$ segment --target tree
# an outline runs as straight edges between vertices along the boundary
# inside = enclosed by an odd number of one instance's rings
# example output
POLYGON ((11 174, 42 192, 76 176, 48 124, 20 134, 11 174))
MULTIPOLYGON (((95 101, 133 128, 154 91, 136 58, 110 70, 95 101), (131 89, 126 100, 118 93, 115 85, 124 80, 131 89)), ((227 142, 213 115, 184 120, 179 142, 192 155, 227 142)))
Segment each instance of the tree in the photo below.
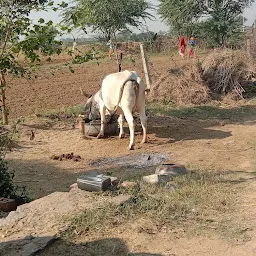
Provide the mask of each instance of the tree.
POLYGON ((242 14, 245 8, 255 0, 183 0, 160 0, 159 13, 178 34, 185 34, 188 36, 195 33, 203 38, 205 38, 215 46, 224 46, 230 38, 238 36, 241 34, 243 23, 241 19, 242 14))
POLYGON ((155 32, 149 31, 137 34, 126 30, 121 32, 117 35, 118 41, 123 41, 123 42, 127 41, 142 42, 149 41, 153 41, 153 39, 156 34, 155 32))
MULTIPOLYGON (((32 23, 32 20, 28 17, 32 10, 46 10, 50 8, 56 11, 67 7, 67 4, 63 2, 55 6, 53 1, 43 0, 0 0, 0 7, 1 11, 0 18, 0 84, 1 82, 0 90, 2 105, 3 124, 8 124, 8 111, 5 105, 5 91, 7 87, 6 79, 7 75, 23 77, 27 79, 31 79, 35 71, 40 65, 42 56, 48 56, 47 60, 51 61, 50 56, 55 53, 60 54, 62 51, 62 42, 55 39, 57 35, 66 32, 68 28, 61 26, 54 26, 52 21, 45 22, 44 19, 40 18, 37 23, 32 23)), ((79 63, 87 61, 90 59, 90 55, 82 56, 78 56, 78 55, 73 58, 73 63, 79 63)), ((69 64, 66 64, 72 73, 74 71, 69 64)))
POLYGON ((117 32, 125 29, 129 29, 129 26, 137 27, 142 24, 141 19, 152 18, 153 16, 146 11, 151 8, 150 4, 144 0, 79 0, 75 0, 75 6, 70 7, 63 11, 63 22, 67 25, 73 28, 82 28, 87 34, 87 28, 91 28, 93 32, 97 32, 102 34, 106 39, 110 39, 110 37, 115 36, 117 32))
POLYGON ((32 10, 45 8, 48 0, 24 0, 20 1, 16 0, 0 0, 1 15, 0 18, 0 72, 1 90, 2 108, 3 124, 8 124, 8 115, 5 103, 5 91, 7 86, 6 81, 6 76, 11 75, 31 78, 32 73, 31 69, 34 63, 40 63, 40 56, 39 51, 47 55, 50 55, 56 52, 60 53, 61 42, 56 41, 55 37, 57 33, 53 28, 51 20, 45 24, 43 19, 39 19, 38 24, 32 24, 32 23, 28 16, 32 10), (25 61, 25 66, 21 60, 25 61), (22 54, 23 58, 19 55, 22 54))

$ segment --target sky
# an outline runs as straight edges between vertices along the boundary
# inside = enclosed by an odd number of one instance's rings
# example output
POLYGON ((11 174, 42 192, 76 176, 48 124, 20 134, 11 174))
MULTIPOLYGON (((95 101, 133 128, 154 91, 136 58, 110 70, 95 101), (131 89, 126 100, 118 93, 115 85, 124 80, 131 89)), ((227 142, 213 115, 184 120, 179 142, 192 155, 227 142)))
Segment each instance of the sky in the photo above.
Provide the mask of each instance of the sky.
MULTIPOLYGON (((150 12, 156 17, 155 20, 146 20, 146 25, 148 28, 148 30, 156 32, 160 31, 167 31, 169 30, 167 25, 161 19, 157 13, 156 10, 154 10, 150 12)), ((60 16, 60 12, 49 11, 47 12, 34 12, 30 15, 33 20, 36 21, 41 17, 45 19, 46 21, 51 20, 56 23, 60 22, 61 18, 60 16)), ((245 10, 244 15, 247 19, 246 25, 251 26, 256 18, 256 2, 254 2, 254 4, 250 7, 245 10)), ((73 33, 75 37, 83 37, 85 36, 84 32, 75 32, 73 33)), ((157 6, 159 1, 157 0, 152 0, 148 2, 150 2, 155 6, 157 6)), ((55 0, 55 3, 61 3, 63 0, 55 0)), ((65 2, 70 3, 73 1, 71 0, 64 0, 65 2)), ((137 33, 140 32, 139 30, 135 29, 132 31, 137 33)), ((94 35, 89 33, 88 36, 89 37, 94 35)), ((67 35, 63 37, 70 37, 70 35, 67 35)))

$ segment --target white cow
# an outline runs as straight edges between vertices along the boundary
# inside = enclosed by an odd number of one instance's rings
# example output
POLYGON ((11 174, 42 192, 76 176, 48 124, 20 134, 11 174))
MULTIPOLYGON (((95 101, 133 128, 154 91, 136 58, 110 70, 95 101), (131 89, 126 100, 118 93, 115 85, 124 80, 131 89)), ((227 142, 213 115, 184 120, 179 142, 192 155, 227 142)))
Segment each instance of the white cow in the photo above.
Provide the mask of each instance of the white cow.
POLYGON ((139 76, 137 72, 127 70, 122 72, 106 75, 103 79, 102 83, 101 88, 95 95, 91 96, 87 95, 81 88, 82 94, 88 98, 88 99, 85 105, 85 110, 89 109, 92 116, 96 116, 97 112, 100 111, 101 121, 101 128, 99 133, 98 138, 104 137, 105 117, 106 111, 111 115, 115 114, 119 114, 118 123, 119 123, 120 131, 119 138, 124 138, 123 122, 125 117, 129 126, 130 134, 130 141, 129 148, 130 150, 134 149, 134 132, 135 126, 134 124, 133 113, 136 109, 138 113, 139 113, 143 131, 143 138, 141 143, 147 143, 147 119, 145 111, 145 85, 139 76))

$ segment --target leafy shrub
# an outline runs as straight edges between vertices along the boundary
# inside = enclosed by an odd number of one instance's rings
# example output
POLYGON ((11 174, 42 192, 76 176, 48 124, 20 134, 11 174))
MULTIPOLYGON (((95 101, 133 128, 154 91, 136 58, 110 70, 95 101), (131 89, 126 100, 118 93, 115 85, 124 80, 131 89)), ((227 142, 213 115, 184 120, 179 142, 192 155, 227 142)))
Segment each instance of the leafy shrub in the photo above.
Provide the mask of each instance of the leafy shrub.
POLYGON ((19 199, 25 203, 30 201, 32 200, 28 197, 26 187, 22 186, 16 186, 13 181, 15 175, 14 171, 9 171, 8 168, 8 164, 6 160, 5 162, 5 158, 6 150, 9 150, 11 146, 11 139, 7 136, 1 136, 0 139, 0 197, 10 198, 15 199, 19 199))

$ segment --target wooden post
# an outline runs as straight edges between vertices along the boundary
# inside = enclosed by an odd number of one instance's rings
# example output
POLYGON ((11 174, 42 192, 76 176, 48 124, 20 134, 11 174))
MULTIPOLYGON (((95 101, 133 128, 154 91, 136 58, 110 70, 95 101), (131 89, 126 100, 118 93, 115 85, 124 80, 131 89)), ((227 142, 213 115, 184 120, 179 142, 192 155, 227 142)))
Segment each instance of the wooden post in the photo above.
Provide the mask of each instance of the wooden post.
POLYGON ((81 137, 84 138, 85 138, 85 121, 84 120, 80 120, 79 123, 81 133, 81 137))
POLYGON ((143 65, 145 76, 147 88, 146 87, 146 92, 149 92, 151 87, 151 80, 149 67, 147 58, 145 49, 143 44, 140 44, 141 53, 143 65))
MULTIPOLYGON (((121 65, 122 59, 121 59, 120 59, 117 48, 117 40, 116 35, 114 32, 115 46, 115 52, 118 69, 118 72, 121 72, 122 66, 121 65)), ((120 57, 122 58, 122 56, 120 57)))
POLYGON ((118 55, 117 59, 118 67, 118 72, 121 72, 122 70, 122 62, 123 54, 121 51, 118 55))
POLYGON ((84 115, 79 115, 79 126, 81 134, 81 138, 84 138, 82 139, 86 138, 85 133, 85 126, 84 115))

